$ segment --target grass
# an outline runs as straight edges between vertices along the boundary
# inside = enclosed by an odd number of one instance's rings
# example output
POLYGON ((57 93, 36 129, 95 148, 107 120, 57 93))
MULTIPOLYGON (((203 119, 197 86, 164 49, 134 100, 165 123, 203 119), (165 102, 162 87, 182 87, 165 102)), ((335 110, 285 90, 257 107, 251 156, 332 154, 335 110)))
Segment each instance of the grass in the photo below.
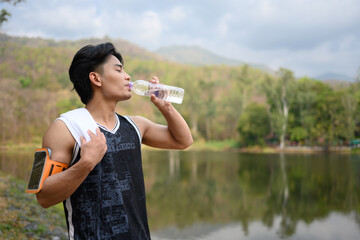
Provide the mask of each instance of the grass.
POLYGON ((26 184, 24 181, 16 179, 0 171, 0 239, 18 240, 25 239, 67 239, 67 229, 62 204, 57 205, 48 209, 44 209, 37 203, 35 194, 30 194, 25 192, 26 184))
POLYGON ((42 139, 39 137, 35 137, 29 141, 23 142, 10 142, 12 141, 6 142, 2 142, 0 148, 0 150, 16 151, 25 150, 32 150, 37 148, 41 148, 42 144, 42 139))
POLYGON ((221 141, 195 141, 191 147, 191 149, 193 149, 198 150, 196 149, 203 150, 219 150, 217 151, 224 150, 235 149, 239 147, 238 144, 239 143, 235 140, 225 140, 221 141))

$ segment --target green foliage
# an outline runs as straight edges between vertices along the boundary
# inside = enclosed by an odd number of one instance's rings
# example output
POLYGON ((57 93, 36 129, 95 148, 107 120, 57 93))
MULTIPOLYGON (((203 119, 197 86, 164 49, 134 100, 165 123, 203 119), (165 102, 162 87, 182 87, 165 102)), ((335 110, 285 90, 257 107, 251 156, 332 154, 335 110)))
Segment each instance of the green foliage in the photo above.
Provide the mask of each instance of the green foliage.
POLYGON ((84 107, 83 103, 80 101, 79 97, 73 96, 71 98, 67 98, 61 99, 56 103, 56 107, 59 113, 64 113, 71 110, 78 108, 84 107))
POLYGON ((267 98, 267 102, 269 106, 270 118, 270 123, 272 131, 280 138, 280 146, 282 149, 285 145, 285 138, 288 131, 289 112, 296 98, 296 85, 295 78, 290 70, 280 68, 275 76, 268 76, 265 80, 262 88, 267 98))
MULTIPOLYGON (((11 15, 6 9, 1 9, 0 12, 0 28, 1 26, 4 22, 8 21, 8 20, 11 15)), ((19 3, 25 1, 23 0, 1 0, 0 2, 3 3, 8 3, 14 5, 14 6, 19 3)))
POLYGON ((11 15, 11 14, 4 9, 1 9, 0 14, 0 27, 4 21, 5 23, 11 15))
MULTIPOLYGON (((296 79, 291 71, 281 68, 274 75, 247 65, 237 66, 214 65, 210 66, 195 66, 166 62, 145 51, 118 40, 113 40, 124 56, 126 69, 133 79, 149 79, 155 75, 159 77, 162 83, 181 87, 185 89, 184 101, 182 105, 173 104, 184 117, 190 126, 194 139, 198 141, 219 141, 237 138, 240 130, 242 137, 253 139, 250 144, 259 145, 264 144, 264 138, 259 136, 268 136, 281 143, 289 140, 303 145, 329 145, 340 140, 346 143, 354 137, 360 137, 360 83, 333 87, 328 84, 308 78, 296 79), (239 122, 253 121, 254 115, 265 117, 264 108, 256 109, 251 102, 256 102, 266 107, 268 132, 256 133, 259 127, 253 124, 243 129, 238 129, 239 122), (243 111, 248 106, 247 112, 243 111), (255 133, 255 137, 249 136, 255 133)), ((72 42, 68 41, 58 42, 53 40, 18 38, 2 35, 0 43, 0 79, 2 87, 0 91, 0 125, 3 130, 0 134, 0 140, 5 141, 25 140, 41 136, 49 124, 62 112, 83 106, 74 92, 70 93, 72 86, 68 76, 68 68, 75 52, 81 47, 87 44, 95 44, 110 39, 91 39, 72 42)), ((161 114, 147 99, 134 94, 131 100, 117 104, 117 110, 120 114, 133 115, 142 115, 156 122, 167 124, 161 114)))
POLYGON ((269 119, 266 108, 265 106, 258 103, 250 103, 244 110, 244 111, 240 117, 238 125, 238 132, 240 136, 240 142, 243 146, 264 145, 266 136, 269 134, 270 127, 269 124, 269 119))
POLYGON ((296 127, 292 129, 290 129, 290 140, 293 141, 299 142, 303 141, 307 138, 308 134, 308 132, 302 127, 296 127))
POLYGON ((32 82, 32 79, 30 78, 23 77, 19 78, 19 83, 20 83, 22 88, 26 88, 30 86, 32 82))

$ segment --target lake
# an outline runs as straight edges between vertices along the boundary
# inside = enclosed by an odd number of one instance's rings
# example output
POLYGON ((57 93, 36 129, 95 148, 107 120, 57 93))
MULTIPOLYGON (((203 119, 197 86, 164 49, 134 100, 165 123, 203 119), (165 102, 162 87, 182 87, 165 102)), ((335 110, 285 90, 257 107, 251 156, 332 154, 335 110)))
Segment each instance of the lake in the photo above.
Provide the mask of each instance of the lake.
MULTIPOLYGON (((360 239, 360 155, 344 154, 248 154, 235 152, 191 151, 159 151, 143 150, 143 159, 149 223, 153 240, 182 239, 210 240, 245 239, 328 239, 360 239)), ((27 181, 33 160, 33 152, 0 152, 0 170, 27 181)))

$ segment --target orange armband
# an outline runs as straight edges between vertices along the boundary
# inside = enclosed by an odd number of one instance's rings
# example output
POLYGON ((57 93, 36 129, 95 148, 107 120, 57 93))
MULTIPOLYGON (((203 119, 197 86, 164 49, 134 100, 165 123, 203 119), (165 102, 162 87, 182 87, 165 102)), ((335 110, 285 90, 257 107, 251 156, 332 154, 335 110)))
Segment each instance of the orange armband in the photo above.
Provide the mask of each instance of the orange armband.
POLYGON ((42 148, 40 149, 36 149, 34 157, 34 160, 26 192, 31 193, 36 193, 40 191, 42 187, 42 185, 45 179, 50 176, 60 172, 68 168, 68 164, 63 163, 51 160, 50 158, 51 156, 51 150, 47 148, 42 148))

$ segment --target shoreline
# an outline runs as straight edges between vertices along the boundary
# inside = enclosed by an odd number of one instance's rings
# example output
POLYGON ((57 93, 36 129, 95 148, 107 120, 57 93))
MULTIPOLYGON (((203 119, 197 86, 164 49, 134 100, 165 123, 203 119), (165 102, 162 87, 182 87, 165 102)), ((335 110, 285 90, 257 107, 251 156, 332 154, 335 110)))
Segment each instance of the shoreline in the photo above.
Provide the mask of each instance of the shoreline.
MULTIPOLYGON (((246 147, 238 147, 237 142, 233 140, 227 141, 212 141, 208 142, 200 141, 195 141, 194 144, 184 151, 202 151, 206 150, 213 151, 231 151, 245 153, 306 153, 349 153, 356 154, 360 153, 360 148, 354 148, 347 146, 331 146, 327 148, 320 146, 285 146, 282 150, 277 146, 267 146, 263 147, 258 146, 246 147)), ((41 147, 41 143, 37 142, 31 143, 19 143, 16 145, 12 143, 4 144, 0 145, 0 151, 21 151, 34 150, 41 147)), ((145 145, 141 145, 143 150, 166 150, 153 148, 145 145)))
MULTIPOLYGON (((313 147, 303 146, 287 146, 282 149, 278 147, 272 148, 267 148, 263 149, 258 153, 285 153, 289 154, 294 153, 345 153, 343 154, 357 153, 350 147, 330 147, 327 149, 324 147, 317 146, 313 147)), ((256 152, 256 150, 252 150, 250 147, 249 149, 245 149, 244 152, 256 152)))
POLYGON ((352 148, 348 146, 331 146, 327 148, 322 146, 285 146, 282 150, 277 146, 260 146, 242 147, 238 147, 236 141, 230 140, 231 141, 215 142, 194 142, 193 146, 192 146, 187 150, 199 151, 203 150, 216 151, 231 151, 245 153, 261 153, 265 154, 270 153, 360 153, 360 148, 352 148))

